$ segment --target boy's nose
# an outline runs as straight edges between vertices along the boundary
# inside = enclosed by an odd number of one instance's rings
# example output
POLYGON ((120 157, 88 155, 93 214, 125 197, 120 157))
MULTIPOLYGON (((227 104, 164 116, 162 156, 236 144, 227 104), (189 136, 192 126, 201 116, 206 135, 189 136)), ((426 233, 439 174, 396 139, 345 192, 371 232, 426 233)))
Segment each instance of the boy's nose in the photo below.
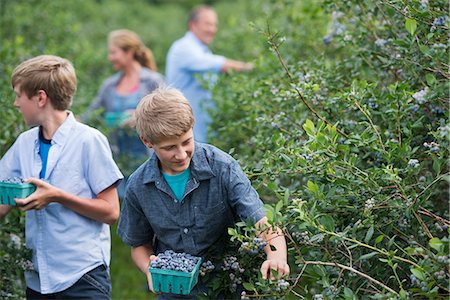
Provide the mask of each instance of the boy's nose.
POLYGON ((175 156, 176 159, 179 160, 183 160, 187 157, 187 153, 183 148, 179 148, 175 156))

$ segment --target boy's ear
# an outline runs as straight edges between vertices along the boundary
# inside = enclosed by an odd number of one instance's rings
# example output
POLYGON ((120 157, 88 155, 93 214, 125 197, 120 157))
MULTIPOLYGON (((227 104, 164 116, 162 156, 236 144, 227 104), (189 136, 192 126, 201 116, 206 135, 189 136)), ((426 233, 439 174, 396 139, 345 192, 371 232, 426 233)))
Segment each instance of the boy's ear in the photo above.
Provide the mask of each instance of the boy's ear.
POLYGON ((146 137, 140 136, 141 141, 149 148, 151 148, 154 146, 146 139, 144 138, 146 137))
POLYGON ((39 90, 37 93, 38 99, 38 105, 41 107, 45 106, 49 100, 47 93, 43 90, 39 90))

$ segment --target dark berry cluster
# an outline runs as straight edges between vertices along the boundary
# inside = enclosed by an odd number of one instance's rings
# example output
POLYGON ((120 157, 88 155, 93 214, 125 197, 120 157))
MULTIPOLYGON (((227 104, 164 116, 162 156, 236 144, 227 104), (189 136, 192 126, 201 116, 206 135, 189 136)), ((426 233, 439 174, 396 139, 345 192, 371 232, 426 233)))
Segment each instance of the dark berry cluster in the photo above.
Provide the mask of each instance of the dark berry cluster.
POLYGON ((172 250, 167 250, 164 252, 159 254, 156 260, 153 260, 150 265, 151 268, 155 268, 167 270, 171 270, 185 272, 189 273, 193 271, 196 265, 200 258, 186 253, 177 253, 172 250))
POLYGON ((199 273, 202 277, 203 276, 215 269, 215 267, 213 263, 209 260, 204 262, 203 262, 200 267, 199 273))
POLYGON ((226 256, 223 261, 222 267, 220 268, 224 271, 228 271, 229 272, 229 276, 230 282, 229 287, 230 291, 234 292, 237 290, 237 286, 241 284, 242 284, 242 273, 244 273, 245 269, 239 264, 238 259, 234 256, 226 256))
POLYGON ((252 243, 248 242, 243 242, 240 247, 239 250, 239 252, 243 254, 248 253, 254 255, 260 253, 258 252, 263 252, 264 248, 267 244, 262 238, 256 237, 255 236, 252 243))
POLYGON ((19 177, 13 177, 5 179, 4 179, 0 181, 0 182, 4 183, 8 183, 21 184, 25 183, 24 179, 19 177))

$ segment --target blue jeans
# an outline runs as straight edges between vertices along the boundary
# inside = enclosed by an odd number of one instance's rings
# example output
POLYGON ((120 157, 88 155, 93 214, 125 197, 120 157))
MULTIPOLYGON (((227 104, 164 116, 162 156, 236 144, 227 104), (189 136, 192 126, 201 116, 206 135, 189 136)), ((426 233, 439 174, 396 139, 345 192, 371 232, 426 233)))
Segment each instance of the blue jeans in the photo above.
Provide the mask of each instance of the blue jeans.
POLYGON ((29 288, 26 291, 26 298, 30 300, 51 299, 73 299, 107 300, 111 300, 111 284, 109 271, 103 264, 83 275, 74 285, 63 291, 51 294, 41 294, 29 288))

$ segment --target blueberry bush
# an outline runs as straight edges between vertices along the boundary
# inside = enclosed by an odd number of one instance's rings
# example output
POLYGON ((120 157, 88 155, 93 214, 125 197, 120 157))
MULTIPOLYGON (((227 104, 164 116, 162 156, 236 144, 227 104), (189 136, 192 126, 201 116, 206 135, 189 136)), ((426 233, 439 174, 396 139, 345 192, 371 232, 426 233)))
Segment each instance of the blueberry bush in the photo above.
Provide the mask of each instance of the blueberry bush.
MULTIPOLYGON (((281 227, 287 238, 291 276, 264 281, 258 271, 263 258, 264 242, 258 239, 250 224, 240 223, 229 229, 231 244, 224 257, 207 257, 200 270, 200 276, 211 285, 209 299, 221 294, 234 299, 443 299, 449 296, 449 134, 449 10, 447 0, 303 0, 266 0, 258 1, 243 0, 239 1, 209 1, 217 10, 221 20, 212 51, 234 58, 252 61, 256 65, 253 72, 220 76, 213 93, 217 108, 211 128, 211 142, 230 153, 239 160, 264 202, 271 224, 281 227)), ((19 133, 26 128, 12 105, 11 72, 20 61, 35 55, 50 53, 66 57, 73 62, 77 71, 79 86, 72 108, 76 115, 82 113, 94 96, 103 79, 113 73, 107 60, 106 38, 108 31, 124 27, 135 30, 153 50, 161 73, 164 69, 165 55, 172 41, 184 34, 187 10, 201 1, 84 1, 80 6, 78 1, 19 0, 0 2, 0 155, 4 154, 19 133)), ((29 268, 23 236, 24 219, 22 214, 16 210, 0 223, 0 299, 23 299, 23 270, 29 268)), ((112 263, 113 297, 138 299, 136 294, 123 294, 127 287, 146 282, 130 278, 129 263, 116 268, 121 244, 113 244, 112 263)), ((102 124, 93 119, 91 124, 103 130, 102 124)), ((129 249, 124 249, 124 256, 129 257, 129 249)), ((126 161, 120 167, 126 169, 126 161)))
MULTIPOLYGON (((246 170, 265 202, 271 223, 282 228, 288 240, 291 275, 286 279, 288 286, 262 282, 255 274, 242 280, 242 298, 276 298, 288 295, 308 299, 441 299, 449 297, 449 171, 448 167, 449 135, 449 21, 447 1, 331 1, 325 0, 316 2, 274 1, 265 7, 268 17, 255 20, 252 28, 261 35, 261 43, 253 45, 257 70, 250 75, 235 74, 221 79, 214 91, 217 108, 212 129, 215 133, 214 143, 227 149, 246 166, 246 170), (304 24, 315 24, 316 34, 304 24)), ((253 237, 238 227, 230 233, 243 244, 253 237)), ((255 267, 248 255, 235 257, 241 268, 255 267)))

